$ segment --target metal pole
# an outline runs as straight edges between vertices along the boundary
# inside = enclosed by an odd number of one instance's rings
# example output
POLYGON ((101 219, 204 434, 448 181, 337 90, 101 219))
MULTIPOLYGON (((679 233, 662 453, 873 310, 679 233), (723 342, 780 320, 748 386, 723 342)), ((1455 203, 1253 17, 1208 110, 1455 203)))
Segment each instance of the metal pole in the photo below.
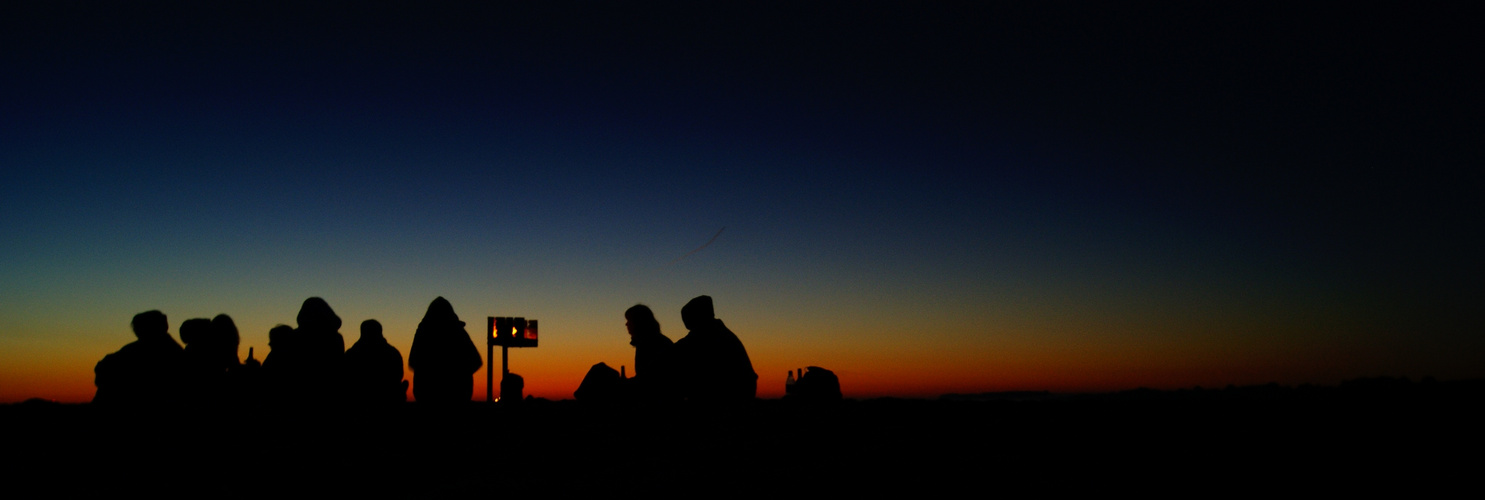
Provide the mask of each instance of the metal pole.
POLYGON ((508 365, 508 350, 509 346, 503 344, 502 349, 502 400, 504 395, 503 396, 504 383, 505 377, 509 374, 508 365))
POLYGON ((493 381, 493 370, 490 361, 493 357, 493 346, 487 339, 487 355, 486 359, 487 383, 487 403, 492 403, 494 398, 493 381))

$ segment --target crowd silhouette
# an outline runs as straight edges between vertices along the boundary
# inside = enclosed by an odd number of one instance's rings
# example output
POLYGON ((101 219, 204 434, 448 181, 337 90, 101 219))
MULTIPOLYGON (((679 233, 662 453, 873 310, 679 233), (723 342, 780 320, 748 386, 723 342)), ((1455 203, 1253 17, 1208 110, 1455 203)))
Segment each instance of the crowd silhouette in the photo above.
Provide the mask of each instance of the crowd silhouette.
MULTIPOLYGON (((433 299, 417 328, 407 360, 413 379, 404 381, 403 353, 386 341, 381 323, 371 318, 361 322, 359 339, 347 350, 340 329, 343 321, 322 297, 305 299, 296 318, 297 327, 280 324, 269 330, 269 351, 260 364, 250 347, 247 360, 239 360, 240 334, 229 315, 184 320, 179 327, 180 344, 170 336, 167 315, 155 309, 134 316, 131 326, 137 339, 96 363, 94 403, 104 406, 203 404, 270 404, 300 406, 351 405, 373 406, 407 403, 409 387, 416 401, 431 406, 457 405, 472 400, 474 375, 486 362, 450 302, 441 296, 433 299)), ((633 378, 600 362, 591 369, 574 396, 579 400, 602 401, 738 403, 756 398, 757 377, 742 342, 715 315, 711 297, 703 295, 692 300, 680 310, 688 334, 675 343, 661 332, 661 325, 648 305, 635 305, 624 312, 630 343, 635 349, 633 378)), ((519 375, 509 374, 505 382, 522 384, 519 375)))

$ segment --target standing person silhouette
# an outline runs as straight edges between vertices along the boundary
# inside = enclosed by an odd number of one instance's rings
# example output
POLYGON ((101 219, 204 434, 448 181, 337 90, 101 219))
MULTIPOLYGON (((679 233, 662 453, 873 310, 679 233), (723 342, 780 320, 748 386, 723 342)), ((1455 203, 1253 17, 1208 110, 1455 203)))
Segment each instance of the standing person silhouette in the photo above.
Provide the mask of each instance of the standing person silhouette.
POLYGON ((440 296, 432 302, 417 329, 409 355, 408 365, 414 373, 413 386, 414 396, 418 402, 440 404, 469 402, 473 395, 473 376, 483 364, 480 354, 449 302, 440 296))
POLYGON ((281 404, 299 404, 310 399, 302 383, 306 369, 306 359, 305 350, 294 328, 287 325, 279 324, 272 328, 268 333, 270 351, 264 358, 261 368, 262 382, 260 387, 271 402, 281 404))
POLYGON ((682 319, 689 333, 674 344, 680 389, 686 398, 693 401, 722 402, 736 402, 752 400, 756 397, 757 377, 743 344, 715 315, 711 297, 704 295, 689 301, 682 309, 682 319))
POLYGON ((200 404, 215 404, 221 402, 227 394, 226 368, 221 361, 219 340, 209 318, 194 318, 183 321, 178 330, 181 342, 185 344, 183 350, 184 368, 181 383, 184 401, 200 404))
POLYGON ((343 322, 323 298, 311 297, 304 301, 296 319, 298 326, 294 334, 294 339, 303 363, 300 367, 304 394, 311 402, 326 403, 336 403, 342 396, 343 361, 345 348, 344 338, 338 331, 343 322))
POLYGON ((403 379, 404 372, 403 358, 400 352, 385 340, 381 324, 376 319, 367 319, 361 325, 361 338, 344 354, 347 371, 348 394, 352 402, 359 404, 381 405, 405 402, 407 384, 403 379))

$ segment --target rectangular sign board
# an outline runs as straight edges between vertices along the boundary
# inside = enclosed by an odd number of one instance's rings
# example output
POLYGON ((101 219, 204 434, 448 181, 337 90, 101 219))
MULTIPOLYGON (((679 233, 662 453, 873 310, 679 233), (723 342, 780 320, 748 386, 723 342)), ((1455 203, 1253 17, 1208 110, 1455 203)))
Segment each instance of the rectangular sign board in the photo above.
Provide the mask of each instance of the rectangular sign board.
POLYGON ((529 320, 517 317, 488 317, 487 337, 490 345, 494 346, 517 347, 538 347, 538 321, 534 319, 529 320))

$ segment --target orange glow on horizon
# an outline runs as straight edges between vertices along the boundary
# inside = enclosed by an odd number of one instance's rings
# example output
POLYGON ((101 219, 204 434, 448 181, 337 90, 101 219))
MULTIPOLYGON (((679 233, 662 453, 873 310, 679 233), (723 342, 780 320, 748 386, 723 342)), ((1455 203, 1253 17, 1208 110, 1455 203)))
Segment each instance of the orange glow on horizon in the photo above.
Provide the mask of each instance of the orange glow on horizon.
MULTIPOLYGON (((1474 362, 1379 342, 1352 342, 1359 334, 1343 330, 1320 336, 1296 326, 1275 327, 1256 336, 1254 326, 1197 329, 1183 324, 1149 329, 1115 323, 1095 325, 1025 323, 992 330, 970 325, 928 324, 929 334, 908 342, 889 324, 866 321, 835 326, 783 321, 772 323, 742 319, 727 322, 743 341, 758 376, 759 398, 782 398, 787 371, 816 365, 834 371, 847 398, 898 397, 933 398, 948 393, 968 394, 1005 391, 1102 392, 1139 388, 1168 389, 1263 384, 1335 384, 1346 379, 1381 375, 1451 379, 1472 377, 1477 369, 1474 362), (1413 358, 1398 358, 1398 353, 1416 353, 1413 358)), ((0 364, 0 404, 39 398, 71 403, 91 401, 94 391, 92 369, 99 359, 131 340, 125 328, 113 325, 106 342, 66 332, 44 332, 31 338, 0 339, 7 361, 0 364)), ((555 330, 539 349, 512 349, 510 370, 525 377, 524 395, 555 400, 570 399, 591 365, 602 362, 633 375, 634 349, 627 344, 621 321, 591 325, 550 324, 555 330)), ((384 319, 388 341, 407 354, 417 318, 384 319)), ((473 401, 485 400, 485 370, 500 370, 498 351, 474 376, 473 401)), ((266 333, 243 333, 243 348, 257 345, 259 361, 267 357, 266 333)), ((238 321, 243 332, 266 332, 268 325, 238 321)), ((417 387, 416 373, 406 369, 403 377, 417 387)))

